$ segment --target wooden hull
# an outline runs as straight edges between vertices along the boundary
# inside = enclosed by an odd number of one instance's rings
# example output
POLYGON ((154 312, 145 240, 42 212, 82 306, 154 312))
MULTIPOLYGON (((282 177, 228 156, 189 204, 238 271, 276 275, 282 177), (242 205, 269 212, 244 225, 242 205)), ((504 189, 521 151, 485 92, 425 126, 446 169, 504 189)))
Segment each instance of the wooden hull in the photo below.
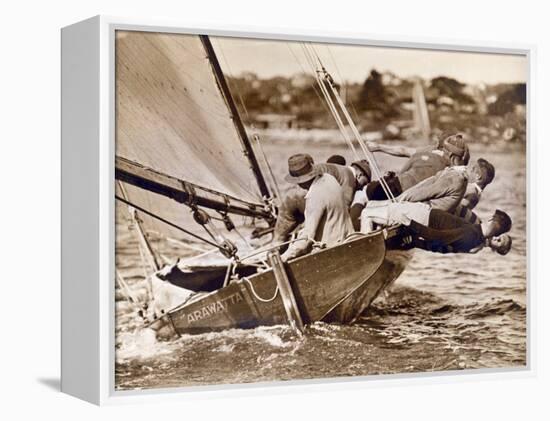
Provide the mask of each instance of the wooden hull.
POLYGON ((406 267, 412 256, 413 251, 408 250, 387 250, 386 255, 382 264, 378 270, 362 285, 358 288, 347 298, 328 314, 323 320, 327 322, 342 323, 352 323, 371 305, 373 301, 399 277, 406 267))
MULTIPOLYGON (((310 323, 321 320, 347 299, 377 273, 384 262, 387 253, 383 233, 376 233, 312 254, 298 258, 285 265, 291 287, 304 323, 310 323)), ((223 288, 207 294, 201 295, 168 313, 173 328, 178 334, 197 333, 234 328, 252 328, 263 325, 287 324, 287 317, 272 269, 234 282, 223 288)))

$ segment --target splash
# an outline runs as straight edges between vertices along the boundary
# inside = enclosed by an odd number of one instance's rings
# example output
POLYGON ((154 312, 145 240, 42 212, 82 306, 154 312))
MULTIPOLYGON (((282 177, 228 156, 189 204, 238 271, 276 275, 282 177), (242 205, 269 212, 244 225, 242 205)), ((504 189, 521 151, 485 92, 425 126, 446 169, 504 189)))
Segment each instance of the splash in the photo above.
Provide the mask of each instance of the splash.
POLYGON ((146 360, 168 354, 173 351, 173 344, 169 342, 164 342, 157 340, 156 333, 153 329, 144 328, 142 329, 137 329, 131 332, 122 332, 117 335, 117 340, 116 359, 117 363, 122 363, 131 360, 146 360))

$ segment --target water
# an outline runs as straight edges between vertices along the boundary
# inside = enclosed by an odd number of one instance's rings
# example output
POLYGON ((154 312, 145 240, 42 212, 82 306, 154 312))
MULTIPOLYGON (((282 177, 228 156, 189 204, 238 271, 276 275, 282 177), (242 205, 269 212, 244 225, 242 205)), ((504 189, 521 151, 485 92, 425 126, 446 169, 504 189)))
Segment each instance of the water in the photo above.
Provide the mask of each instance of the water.
MULTIPOLYGON (((495 181, 485 191, 477 211, 482 218, 490 215, 496 206, 504 210, 513 218, 513 248, 507 256, 500 256, 486 249, 475 255, 445 255, 416 251, 413 260, 388 294, 376 300, 372 307, 353 325, 335 325, 316 323, 308 328, 304 337, 300 339, 286 326, 262 327, 252 330, 234 330, 193 336, 189 335, 171 341, 159 341, 152 330, 139 328, 139 319, 117 289, 117 314, 116 387, 121 389, 177 387, 195 385, 260 382, 265 381, 467 369, 520 367, 526 365, 526 197, 525 154, 521 151, 491 151, 473 149, 472 158, 483 156, 493 162, 497 171, 495 181)), ((122 220, 118 220, 117 265, 139 297, 145 294, 145 284, 134 237, 122 220)), ((287 156, 298 150, 286 147, 267 151, 277 174, 284 174, 287 156)), ((307 149, 317 160, 322 160, 332 154, 346 151, 335 147, 318 146, 307 149)), ((399 166, 395 159, 381 159, 382 164, 388 168, 399 166)), ((170 256, 170 245, 163 244, 165 253, 170 256)))

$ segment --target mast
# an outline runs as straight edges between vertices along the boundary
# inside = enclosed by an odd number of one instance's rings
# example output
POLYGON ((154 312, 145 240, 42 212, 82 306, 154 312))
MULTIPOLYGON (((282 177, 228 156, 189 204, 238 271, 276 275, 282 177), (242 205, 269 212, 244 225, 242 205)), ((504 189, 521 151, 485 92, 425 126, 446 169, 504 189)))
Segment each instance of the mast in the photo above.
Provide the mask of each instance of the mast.
POLYGON ((206 51, 220 89, 229 109, 231 116, 236 128, 243 146, 245 154, 249 161, 261 193, 264 198, 268 198, 271 196, 249 139, 247 134, 224 76, 212 45, 208 35, 200 35, 199 36, 206 51))

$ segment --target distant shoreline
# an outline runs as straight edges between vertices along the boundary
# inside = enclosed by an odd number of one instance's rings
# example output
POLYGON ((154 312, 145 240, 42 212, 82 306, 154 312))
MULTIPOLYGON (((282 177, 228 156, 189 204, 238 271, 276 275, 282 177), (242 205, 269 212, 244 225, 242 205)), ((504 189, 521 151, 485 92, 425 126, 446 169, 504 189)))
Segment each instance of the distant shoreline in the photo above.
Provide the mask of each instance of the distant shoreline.
MULTIPOLYGON (((259 135, 262 146, 300 145, 327 148, 341 147, 346 149, 349 147, 342 138, 339 130, 323 129, 295 129, 279 130, 267 129, 255 131, 259 135)), ((518 141, 511 142, 509 141, 501 140, 488 143, 477 141, 469 141, 468 144, 471 152, 485 151, 490 149, 496 152, 507 152, 526 153, 526 143, 518 141)), ((380 132, 367 132, 362 134, 363 139, 389 144, 402 145, 421 147, 429 144, 427 140, 418 138, 414 139, 400 139, 390 140, 381 138, 380 132)))

